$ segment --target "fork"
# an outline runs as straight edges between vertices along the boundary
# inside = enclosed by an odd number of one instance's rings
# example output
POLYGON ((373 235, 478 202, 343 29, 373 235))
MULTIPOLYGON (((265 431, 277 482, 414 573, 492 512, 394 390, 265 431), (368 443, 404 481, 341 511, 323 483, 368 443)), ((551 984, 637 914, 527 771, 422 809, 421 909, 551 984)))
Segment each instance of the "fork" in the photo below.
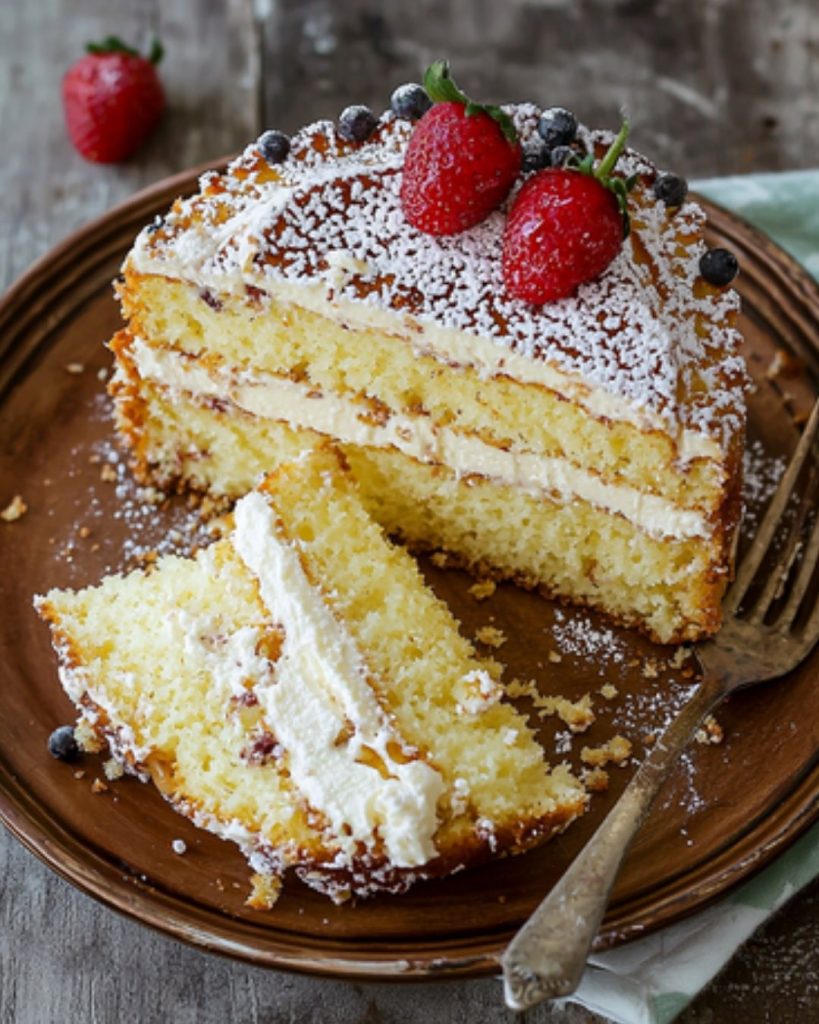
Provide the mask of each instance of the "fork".
POLYGON ((819 640, 819 598, 809 595, 814 605, 803 609, 819 554, 819 515, 804 546, 801 541, 816 487, 817 465, 814 449, 819 413, 818 399, 800 440, 750 548, 744 556, 724 601, 724 624, 716 636, 693 647, 703 672, 697 691, 665 729, 623 793, 578 857, 512 940, 501 959, 506 1005, 515 1010, 524 1010, 544 1000, 569 995, 577 988, 626 850, 644 820, 658 791, 702 720, 728 695, 749 685, 782 677, 801 663, 819 640), (780 550, 775 551, 772 544, 790 515, 791 499, 809 455, 808 479, 780 550))

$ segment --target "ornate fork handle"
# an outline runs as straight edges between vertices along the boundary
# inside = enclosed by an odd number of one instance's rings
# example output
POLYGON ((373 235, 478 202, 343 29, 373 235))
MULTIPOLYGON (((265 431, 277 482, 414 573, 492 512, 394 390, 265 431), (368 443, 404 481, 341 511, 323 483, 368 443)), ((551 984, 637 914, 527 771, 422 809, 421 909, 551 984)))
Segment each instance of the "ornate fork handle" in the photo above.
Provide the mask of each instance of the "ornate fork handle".
POLYGON ((699 724, 725 694, 726 688, 718 676, 706 676, 691 699, 684 705, 655 744, 619 799, 577 858, 510 943, 502 958, 506 1005, 512 1009, 524 1010, 544 1000, 570 994, 579 983, 590 947, 598 931, 611 889, 626 851, 663 783, 699 724))

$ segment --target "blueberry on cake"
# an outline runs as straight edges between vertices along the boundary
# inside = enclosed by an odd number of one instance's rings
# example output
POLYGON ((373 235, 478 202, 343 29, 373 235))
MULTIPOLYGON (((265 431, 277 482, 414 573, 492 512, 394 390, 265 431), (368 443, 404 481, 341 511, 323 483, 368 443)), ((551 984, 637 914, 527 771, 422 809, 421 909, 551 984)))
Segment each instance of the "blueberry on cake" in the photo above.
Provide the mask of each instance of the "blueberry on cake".
POLYGON ((182 200, 140 234, 125 262, 118 291, 127 325, 114 337, 116 420, 141 478, 239 498, 265 472, 328 437, 343 448, 372 516, 413 548, 444 549, 462 565, 600 609, 664 642, 699 638, 719 628, 721 597, 730 575, 739 511, 745 375, 735 324, 739 301, 726 274, 715 274, 703 236, 705 216, 677 175, 664 174, 625 144, 625 135, 586 129, 568 112, 522 104, 499 108, 469 103, 438 65, 421 104, 418 86, 396 91, 393 107, 378 118, 351 107, 336 123, 320 121, 288 137, 269 131, 220 173, 204 174, 197 194, 182 200), (576 215, 555 222, 565 192, 576 215))
POLYGON ((239 844, 256 873, 272 884, 290 868, 311 886, 339 901, 380 891, 402 892, 416 879, 443 875, 496 854, 520 852, 559 831, 585 809, 585 791, 566 766, 549 767, 524 718, 504 699, 497 663, 478 658, 448 609, 426 586, 410 554, 390 542, 362 506, 358 487, 338 452, 327 445, 279 467, 235 505, 231 533, 191 558, 165 556, 150 571, 111 576, 80 592, 53 590, 35 603, 51 627, 63 686, 84 720, 128 771, 153 782, 172 805, 199 825, 239 844))

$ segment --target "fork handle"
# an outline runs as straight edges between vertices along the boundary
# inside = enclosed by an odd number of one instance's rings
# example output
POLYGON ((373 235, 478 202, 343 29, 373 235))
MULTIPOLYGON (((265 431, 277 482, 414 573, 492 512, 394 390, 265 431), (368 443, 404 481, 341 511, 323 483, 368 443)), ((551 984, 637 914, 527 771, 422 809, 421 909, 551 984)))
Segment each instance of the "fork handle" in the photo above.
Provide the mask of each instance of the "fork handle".
POLYGON ((599 928, 611 889, 625 854, 659 790, 698 726, 724 693, 718 679, 705 677, 695 694, 681 709, 655 744, 621 796, 574 862, 512 940, 502 958, 505 1000, 509 1009, 524 1010, 544 1000, 569 995, 579 984, 590 948, 599 928))

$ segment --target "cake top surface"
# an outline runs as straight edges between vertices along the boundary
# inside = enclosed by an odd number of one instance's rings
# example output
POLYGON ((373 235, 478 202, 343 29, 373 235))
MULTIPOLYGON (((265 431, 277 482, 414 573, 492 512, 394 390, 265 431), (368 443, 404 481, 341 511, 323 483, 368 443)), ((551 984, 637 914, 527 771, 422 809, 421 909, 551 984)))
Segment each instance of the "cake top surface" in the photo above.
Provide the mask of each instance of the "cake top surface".
MULTIPOLYGON (((704 251, 704 212, 692 201, 673 211, 654 198, 651 187, 657 169, 631 149, 620 157, 615 172, 639 177, 629 202, 633 230, 619 254, 599 278, 581 286, 572 297, 536 306, 510 296, 504 287, 501 262, 504 222, 518 185, 502 206, 478 225, 452 236, 434 237, 412 227, 404 217, 399 196, 403 161, 413 124, 387 112, 366 143, 345 143, 329 121, 319 121, 294 135, 287 160, 271 167, 253 143, 221 174, 205 173, 198 195, 176 202, 166 217, 142 231, 130 259, 138 270, 168 275, 232 292, 249 290, 256 299, 276 282, 325 287, 328 301, 358 303, 403 314, 424 332, 455 331, 488 339, 504 351, 534 362, 545 362, 560 373, 620 399, 633 408, 656 414, 671 432, 687 428, 725 442, 741 429, 745 372, 733 323, 738 307, 737 293, 708 286, 700 276, 699 259, 704 251)), ((509 107, 523 146, 535 138, 540 110, 532 104, 509 107)), ((613 136, 581 128, 578 138, 587 151, 603 151, 613 136)))

